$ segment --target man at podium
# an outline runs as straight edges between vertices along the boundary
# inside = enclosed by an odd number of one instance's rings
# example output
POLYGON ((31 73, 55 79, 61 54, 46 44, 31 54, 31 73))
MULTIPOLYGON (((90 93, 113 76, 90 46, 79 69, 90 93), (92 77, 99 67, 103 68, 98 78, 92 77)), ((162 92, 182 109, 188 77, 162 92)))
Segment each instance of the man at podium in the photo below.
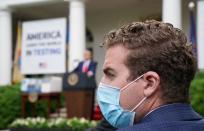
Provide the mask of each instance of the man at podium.
POLYGON ((94 61, 93 62, 92 56, 92 52, 93 52, 91 48, 87 48, 84 52, 84 60, 80 62, 76 68, 75 67, 74 72, 78 72, 87 74, 88 77, 94 76, 92 77, 96 76, 95 75, 97 63, 94 61))
POLYGON ((95 77, 96 67, 97 63, 92 60, 92 49, 86 49, 84 52, 84 60, 80 62, 78 66, 71 72, 69 73, 65 73, 63 77, 63 86, 66 103, 67 113, 67 118, 78 117, 83 117, 87 119, 92 119, 92 117, 94 106, 95 91, 96 85, 95 77))

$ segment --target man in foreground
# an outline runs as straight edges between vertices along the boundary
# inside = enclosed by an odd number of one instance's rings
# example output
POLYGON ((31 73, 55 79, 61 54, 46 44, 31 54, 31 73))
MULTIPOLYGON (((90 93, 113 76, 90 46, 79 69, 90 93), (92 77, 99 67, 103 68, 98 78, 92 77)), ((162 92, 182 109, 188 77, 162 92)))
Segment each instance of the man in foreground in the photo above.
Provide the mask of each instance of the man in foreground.
POLYGON ((204 121, 202 117, 193 110, 189 103, 189 87, 191 82, 194 77, 196 70, 196 62, 191 50, 191 46, 187 43, 187 39, 184 33, 170 24, 151 20, 153 21, 140 22, 136 22, 123 26, 117 30, 111 32, 106 35, 103 45, 106 49, 106 54, 103 69, 104 74, 98 88, 97 95, 98 103, 105 119, 114 127, 122 131, 200 131, 204 131, 204 121))

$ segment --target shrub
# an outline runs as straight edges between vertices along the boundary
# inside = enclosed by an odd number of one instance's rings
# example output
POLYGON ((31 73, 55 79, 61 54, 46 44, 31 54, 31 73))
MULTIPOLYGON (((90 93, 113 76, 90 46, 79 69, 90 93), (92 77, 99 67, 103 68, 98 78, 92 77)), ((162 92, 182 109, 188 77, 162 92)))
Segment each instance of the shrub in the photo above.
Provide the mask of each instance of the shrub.
POLYGON ((192 81, 190 91, 191 103, 193 107, 197 112, 203 116, 204 116, 204 72, 198 72, 196 75, 194 80, 192 81))
POLYGON ((0 87, 0 129, 6 128, 8 124, 9 124, 17 118, 19 118, 21 114, 21 106, 20 95, 20 91, 19 84, 16 85, 3 87, 0 87))
MULTIPOLYGON (((20 84, 16 84, 16 85, 5 86, 1 86, 0 89, 0 129, 4 129, 7 128, 10 123, 16 119, 21 117, 21 97, 20 84)), ((47 113, 47 105, 46 101, 38 101, 36 105, 36 114, 37 116, 46 117, 47 113)), ((27 116, 32 116, 31 104, 30 103, 26 103, 26 112, 27 116)), ((51 109, 51 111, 55 111, 57 106, 56 107, 57 103, 56 102, 52 102, 51 109)), ((62 96, 61 101, 61 103, 64 103, 64 99, 62 96)))

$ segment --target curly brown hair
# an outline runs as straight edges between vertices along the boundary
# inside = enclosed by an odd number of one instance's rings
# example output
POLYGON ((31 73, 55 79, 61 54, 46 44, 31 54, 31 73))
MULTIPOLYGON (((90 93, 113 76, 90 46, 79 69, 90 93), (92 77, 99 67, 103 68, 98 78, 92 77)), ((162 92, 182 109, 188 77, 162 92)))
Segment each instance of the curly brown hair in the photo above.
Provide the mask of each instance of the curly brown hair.
POLYGON ((178 28, 174 28, 172 24, 152 20, 148 21, 142 22, 134 22, 130 24, 122 26, 122 27, 114 31, 109 32, 105 37, 102 46, 105 46, 107 50, 112 47, 117 45, 121 45, 125 48, 129 50, 127 58, 124 62, 127 67, 131 73, 130 78, 132 80, 139 76, 148 71, 153 71, 157 73, 160 77, 160 84, 162 91, 162 98, 166 103, 181 102, 189 102, 189 87, 191 82, 194 77, 196 70, 196 60, 192 52, 192 47, 187 41, 185 34, 178 28))

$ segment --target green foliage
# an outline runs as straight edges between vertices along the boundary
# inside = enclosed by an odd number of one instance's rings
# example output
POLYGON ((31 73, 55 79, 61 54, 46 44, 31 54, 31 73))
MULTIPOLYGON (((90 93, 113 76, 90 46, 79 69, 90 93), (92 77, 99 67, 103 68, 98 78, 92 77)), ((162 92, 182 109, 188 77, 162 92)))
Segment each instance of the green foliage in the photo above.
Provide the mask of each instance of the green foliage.
POLYGON ((6 128, 8 124, 9 124, 14 120, 17 118, 19 118, 21 114, 21 106, 20 95, 20 91, 19 84, 17 85, 2 87, 0 87, 0 129, 5 128, 6 128))
POLYGON ((79 119, 78 118, 74 118, 69 120, 68 120, 67 124, 69 128, 73 131, 84 131, 86 129, 95 127, 97 124, 97 122, 95 121, 89 121, 83 118, 79 119))
POLYGON ((96 126, 97 124, 97 122, 95 121, 90 121, 83 118, 73 118, 68 120, 68 119, 63 118, 51 119, 47 119, 38 117, 36 118, 32 118, 20 119, 16 119, 12 124, 11 122, 10 128, 19 129, 27 129, 25 128, 32 129, 41 129, 43 130, 52 128, 51 129, 65 130, 64 129, 71 131, 83 131, 89 128, 92 128, 96 126))
POLYGON ((193 107, 197 112, 203 116, 204 116, 204 72, 198 72, 196 75, 194 80, 192 81, 190 91, 191 103, 193 107))
MULTIPOLYGON (((21 97, 20 84, 15 84, 17 85, 13 85, 0 87, 0 129, 4 129, 7 128, 10 123, 16 119, 21 117, 21 97)), ((47 102, 41 100, 36 103, 36 115, 42 117, 46 117, 47 113, 47 102)), ((26 105, 26 112, 27 116, 32 116, 32 114, 31 103, 27 102, 26 105)), ((51 105, 51 111, 56 111, 57 104, 56 102, 52 102, 51 105)), ((64 99, 62 96, 61 101, 61 103, 64 103, 64 99)))

